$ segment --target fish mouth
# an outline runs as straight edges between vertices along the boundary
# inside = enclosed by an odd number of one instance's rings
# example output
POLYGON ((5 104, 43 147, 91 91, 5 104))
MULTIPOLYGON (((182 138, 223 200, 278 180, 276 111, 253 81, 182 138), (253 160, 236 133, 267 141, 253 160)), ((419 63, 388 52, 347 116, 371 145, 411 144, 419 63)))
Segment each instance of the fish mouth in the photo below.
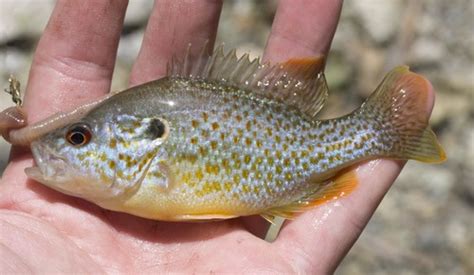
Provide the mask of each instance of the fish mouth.
POLYGON ((67 164, 67 159, 59 155, 50 148, 38 142, 32 142, 31 147, 36 166, 31 167, 24 169, 27 176, 31 178, 41 182, 50 181, 61 182, 66 179, 68 163, 67 164))
POLYGON ((94 179, 89 178, 88 176, 75 169, 75 167, 71 165, 68 159, 60 155, 52 148, 43 143, 35 141, 31 143, 31 148, 36 166, 26 168, 24 171, 28 177, 55 190, 65 194, 86 199, 86 200, 95 201, 95 198, 103 198, 103 191, 94 183, 94 179))

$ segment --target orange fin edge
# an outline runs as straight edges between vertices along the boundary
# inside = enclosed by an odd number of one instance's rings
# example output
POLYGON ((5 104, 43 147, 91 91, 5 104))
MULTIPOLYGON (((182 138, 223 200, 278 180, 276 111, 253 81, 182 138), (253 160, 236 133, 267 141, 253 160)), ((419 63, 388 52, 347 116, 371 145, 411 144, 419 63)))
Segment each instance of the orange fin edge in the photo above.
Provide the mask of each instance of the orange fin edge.
POLYGON ((290 59, 285 62, 281 63, 281 65, 291 76, 301 80, 305 81, 309 79, 314 79, 319 73, 323 71, 325 64, 325 57, 322 55, 314 57, 294 58, 290 59))
POLYGON ((290 204, 270 209, 261 215, 264 216, 279 216, 288 219, 294 219, 299 214, 305 211, 330 201, 338 199, 352 193, 358 184, 357 176, 354 169, 346 169, 336 174, 332 179, 319 183, 315 191, 311 194, 290 204))

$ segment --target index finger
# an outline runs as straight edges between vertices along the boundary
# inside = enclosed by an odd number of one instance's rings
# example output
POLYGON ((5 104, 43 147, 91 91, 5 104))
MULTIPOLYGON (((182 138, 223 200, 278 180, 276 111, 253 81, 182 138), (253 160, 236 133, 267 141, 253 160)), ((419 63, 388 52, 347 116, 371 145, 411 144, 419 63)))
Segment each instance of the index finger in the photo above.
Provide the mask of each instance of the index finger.
POLYGON ((36 50, 25 95, 25 108, 28 114, 29 123, 37 121, 53 113, 63 110, 67 110, 79 104, 87 102, 104 94, 109 91, 111 78, 115 62, 116 52, 126 8, 128 2, 124 0, 116 1, 112 0, 104 1, 66 1, 62 0, 57 3, 36 50))

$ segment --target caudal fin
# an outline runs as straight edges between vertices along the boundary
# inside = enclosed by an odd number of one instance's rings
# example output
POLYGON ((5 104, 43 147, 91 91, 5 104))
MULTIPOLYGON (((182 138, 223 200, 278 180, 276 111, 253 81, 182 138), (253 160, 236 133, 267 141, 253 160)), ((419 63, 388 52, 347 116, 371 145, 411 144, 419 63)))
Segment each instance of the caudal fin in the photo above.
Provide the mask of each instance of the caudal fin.
POLYGON ((429 105, 431 102, 430 92, 431 87, 428 81, 423 77, 410 71, 407 66, 401 66, 392 70, 387 75, 375 91, 362 106, 360 110, 362 115, 368 118, 375 120, 376 127, 380 130, 382 142, 387 145, 389 149, 385 153, 387 157, 406 159, 412 159, 424 162, 433 163, 438 163, 442 162, 446 159, 446 155, 443 149, 437 140, 436 136, 429 126, 429 122, 430 110, 429 105))

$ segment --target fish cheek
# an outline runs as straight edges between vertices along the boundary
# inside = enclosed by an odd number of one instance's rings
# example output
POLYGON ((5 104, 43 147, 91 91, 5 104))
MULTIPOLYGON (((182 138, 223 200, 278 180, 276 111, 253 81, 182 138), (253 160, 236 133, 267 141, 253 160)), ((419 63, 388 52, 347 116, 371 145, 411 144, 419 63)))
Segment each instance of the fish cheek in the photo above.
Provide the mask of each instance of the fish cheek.
POLYGON ((66 157, 70 163, 71 166, 76 170, 78 175, 91 176, 98 176, 98 171, 102 168, 99 166, 103 163, 104 155, 94 144, 90 144, 83 147, 65 146, 65 149, 64 149, 66 157))
POLYGON ((103 135, 108 137, 103 146, 108 151, 107 158, 108 162, 104 166, 108 177, 113 179, 113 188, 122 189, 122 192, 129 193, 130 190, 136 190, 137 186, 141 185, 145 177, 149 174, 150 168, 153 164, 160 147, 167 137, 169 132, 169 124, 163 119, 155 117, 140 117, 122 114, 116 117, 113 123, 108 124, 106 133, 103 135))
MULTIPOLYGON (((116 146, 116 157, 112 165, 115 169, 115 172, 113 176, 114 180, 114 186, 122 188, 126 193, 130 193, 130 190, 136 190, 142 184, 144 180, 156 164, 159 147, 162 141, 156 140, 141 139, 129 141, 118 139, 116 146)), ((111 171, 111 167, 107 167, 111 171)))

